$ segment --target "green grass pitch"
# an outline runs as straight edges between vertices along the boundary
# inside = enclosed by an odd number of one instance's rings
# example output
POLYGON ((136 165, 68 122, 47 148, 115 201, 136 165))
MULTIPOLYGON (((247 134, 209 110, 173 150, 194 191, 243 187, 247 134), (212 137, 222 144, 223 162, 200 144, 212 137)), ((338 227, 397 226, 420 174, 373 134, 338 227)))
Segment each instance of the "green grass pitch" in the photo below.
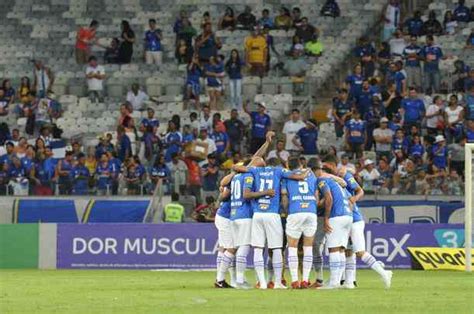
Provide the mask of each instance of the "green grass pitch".
MULTIPOLYGON (((0 313, 249 313, 429 313, 474 313, 474 277, 470 274, 459 272, 432 272, 395 270, 392 289, 387 291, 383 289, 382 283, 373 271, 365 270, 358 271, 359 288, 352 290, 288 290, 246 291, 230 289, 220 290, 212 288, 214 273, 209 271, 201 272, 176 272, 85 270, 70 271, 66 270, 49 271, 29 270, 2 270, 0 274, 0 313)), ((249 272, 247 276, 253 279, 253 272, 249 272)))

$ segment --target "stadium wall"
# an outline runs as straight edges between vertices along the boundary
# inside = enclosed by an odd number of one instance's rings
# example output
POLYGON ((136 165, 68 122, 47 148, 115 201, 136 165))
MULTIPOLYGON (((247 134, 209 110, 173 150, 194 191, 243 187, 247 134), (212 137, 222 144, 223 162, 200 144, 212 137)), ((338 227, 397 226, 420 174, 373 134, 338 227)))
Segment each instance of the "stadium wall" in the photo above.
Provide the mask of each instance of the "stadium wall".
MULTIPOLYGON (((44 224, 18 224, 0 225, 0 268, 81 269, 207 269, 215 267, 215 256, 217 248, 217 231, 213 224, 137 224, 133 223, 121 224, 44 224)), ((368 251, 391 268, 411 268, 411 261, 407 247, 462 247, 464 243, 463 226, 459 224, 416 224, 366 224, 366 245, 368 251)), ((250 255, 248 259, 250 264, 253 259, 250 255)))

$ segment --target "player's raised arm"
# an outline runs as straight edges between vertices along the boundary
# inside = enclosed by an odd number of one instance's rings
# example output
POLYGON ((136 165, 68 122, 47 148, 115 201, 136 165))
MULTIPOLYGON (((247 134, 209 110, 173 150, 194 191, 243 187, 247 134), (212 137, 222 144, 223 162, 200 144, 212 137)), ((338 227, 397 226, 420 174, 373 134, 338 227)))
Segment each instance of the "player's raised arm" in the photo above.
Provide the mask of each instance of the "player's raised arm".
POLYGON ((344 179, 343 179, 338 176, 330 174, 326 172, 323 172, 320 176, 320 177, 333 179, 335 181, 341 186, 344 188, 348 185, 347 184, 344 179))
POLYGON ((236 173, 232 172, 222 178, 220 182, 220 187, 224 187, 229 185, 231 182, 231 181, 235 174, 236 173))
POLYGON ((231 193, 230 189, 225 187, 221 187, 221 192, 220 192, 218 200, 219 202, 227 200, 230 198, 231 193))
POLYGON ((269 147, 272 141, 274 136, 275 136, 275 132, 272 131, 268 131, 266 134, 266 140, 265 142, 255 153, 252 158, 259 157, 263 158, 266 154, 269 147))

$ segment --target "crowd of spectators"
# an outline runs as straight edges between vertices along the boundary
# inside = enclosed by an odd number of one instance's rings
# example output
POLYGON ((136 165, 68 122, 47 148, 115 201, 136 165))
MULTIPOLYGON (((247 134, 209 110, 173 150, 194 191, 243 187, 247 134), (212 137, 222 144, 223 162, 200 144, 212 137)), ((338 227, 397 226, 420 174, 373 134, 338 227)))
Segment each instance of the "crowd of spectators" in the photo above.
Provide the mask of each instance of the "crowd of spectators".
MULTIPOLYGON (((186 98, 194 101, 195 110, 188 111, 190 123, 183 126, 180 116, 176 115, 167 123, 166 132, 159 131, 160 124, 152 107, 146 107, 146 101, 152 100, 137 84, 133 85, 120 109, 115 135, 104 133, 96 147, 83 147, 80 140, 65 143, 54 121, 61 116, 63 110, 53 95, 54 73, 40 61, 35 61, 33 83, 26 76, 16 91, 8 79, 4 80, 0 92, 0 115, 14 114, 27 120, 25 130, 11 129, 6 123, 0 124, 0 194, 20 194, 43 195, 63 194, 128 195, 152 194, 159 181, 167 194, 192 195, 202 207, 194 215, 197 220, 208 221, 218 193, 218 181, 232 166, 248 154, 256 151, 265 140, 265 133, 275 127, 264 103, 257 103, 253 112, 250 105, 242 100, 242 78, 245 67, 253 75, 265 76, 269 68, 270 52, 273 48, 269 29, 297 29, 290 50, 280 53, 290 56, 284 68, 291 76, 303 76, 312 58, 317 58, 325 50, 318 39, 319 33, 302 14, 298 8, 288 9, 283 7, 275 18, 271 18, 267 9, 258 18, 248 9, 237 15, 229 6, 218 24, 218 28, 231 31, 239 29, 252 31, 244 43, 244 56, 234 49, 227 59, 219 54, 220 39, 213 33, 210 14, 204 14, 199 34, 183 11, 175 24, 177 62, 187 64, 186 98), (229 77, 231 117, 224 121, 216 109, 221 99, 225 74, 229 77), (199 104, 200 79, 204 75, 210 100, 208 104, 199 104), (131 117, 134 110, 146 110, 147 117, 137 122, 131 117), (195 147, 205 147, 200 152, 195 147)), ((362 38, 353 52, 358 61, 333 100, 332 117, 338 142, 319 152, 318 139, 321 130, 318 121, 311 119, 303 120, 297 108, 292 111, 268 157, 278 159, 285 165, 290 155, 299 155, 303 161, 322 153, 334 154, 340 159, 340 164, 349 167, 368 193, 437 195, 441 194, 462 195, 463 159, 463 144, 474 141, 474 71, 464 64, 456 69, 462 71, 455 94, 440 95, 439 63, 445 56, 431 35, 438 35, 432 13, 428 22, 419 23, 419 13, 413 17, 393 28, 383 30, 387 38, 378 48, 367 38, 362 38), (426 42, 422 44, 417 38, 426 34, 426 42)), ((76 53, 77 63, 84 64, 89 96, 92 101, 102 102, 105 71, 97 58, 90 53, 91 45, 97 44, 95 33, 99 22, 93 21, 89 27, 81 29, 77 36, 76 53)), ((132 59, 135 35, 129 24, 124 20, 120 39, 115 39, 107 51, 106 62, 129 63, 132 59)), ((152 18, 144 37, 146 63, 160 66, 162 62, 161 32, 152 18)), ((440 27, 443 34, 452 35, 459 31, 464 10, 459 5, 440 27)), ((337 17, 340 13, 336 2, 328 0, 321 11, 322 15, 337 17)), ((474 47, 472 34, 465 49, 474 47)))

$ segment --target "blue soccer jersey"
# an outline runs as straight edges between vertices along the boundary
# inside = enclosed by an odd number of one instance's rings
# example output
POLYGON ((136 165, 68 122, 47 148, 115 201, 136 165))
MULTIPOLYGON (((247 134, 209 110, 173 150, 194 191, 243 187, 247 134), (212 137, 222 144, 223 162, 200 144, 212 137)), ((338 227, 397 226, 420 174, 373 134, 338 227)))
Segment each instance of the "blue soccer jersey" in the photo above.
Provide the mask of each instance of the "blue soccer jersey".
POLYGON ((344 187, 344 189, 332 179, 328 178, 318 178, 318 188, 322 198, 327 193, 331 193, 333 202, 330 214, 330 218, 342 216, 351 216, 353 215, 350 207, 348 198, 350 196, 348 192, 344 187))
POLYGON ((274 213, 279 214, 280 212, 281 178, 289 178, 290 172, 280 167, 256 167, 248 169, 253 176, 254 180, 254 186, 253 191, 260 192, 273 189, 275 193, 274 197, 267 196, 261 197, 252 201, 252 208, 254 212, 267 213, 274 213))
MULTIPOLYGON (((354 177, 350 172, 346 172, 345 176, 343 178, 347 184, 346 188, 349 193, 353 196, 355 195, 358 188, 361 188, 359 184, 357 182, 354 177)), ((357 205, 358 204, 354 204, 352 209, 353 213, 353 222, 363 221, 363 217, 357 205)))
POLYGON ((230 200, 226 200, 228 201, 222 201, 219 206, 218 211, 217 209, 216 215, 218 215, 224 218, 230 219, 231 213, 231 204, 230 200))
POLYGON ((316 214, 317 208, 317 201, 316 197, 317 187, 317 179, 312 172, 310 175, 306 177, 304 181, 286 180, 283 181, 284 187, 285 185, 288 196, 289 201, 288 212, 289 215, 297 213, 312 213, 316 214))
POLYGON ((254 178, 251 173, 242 173, 234 176, 231 182, 231 209, 230 218, 231 220, 246 219, 251 219, 253 215, 252 208, 250 202, 244 199, 244 190, 247 189, 253 190, 254 178))

